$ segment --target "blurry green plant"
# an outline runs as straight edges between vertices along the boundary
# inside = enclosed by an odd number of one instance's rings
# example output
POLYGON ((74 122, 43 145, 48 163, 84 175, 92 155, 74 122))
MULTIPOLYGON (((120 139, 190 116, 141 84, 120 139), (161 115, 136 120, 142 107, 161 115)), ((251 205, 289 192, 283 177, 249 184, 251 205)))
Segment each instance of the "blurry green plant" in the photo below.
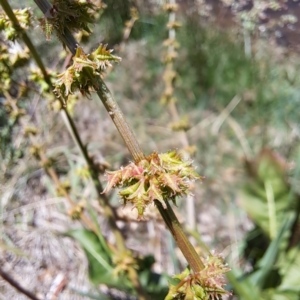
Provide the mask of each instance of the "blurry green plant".
POLYGON ((92 232, 85 229, 79 229, 67 232, 66 234, 79 242, 86 254, 89 264, 89 277, 92 283, 96 286, 100 284, 105 284, 110 287, 113 287, 126 292, 129 294, 134 294, 131 284, 126 273, 128 270, 128 263, 132 264, 138 271, 139 278, 148 295, 153 299, 163 299, 168 290, 167 283, 170 278, 164 274, 157 274, 151 271, 151 268, 154 262, 153 256, 148 256, 141 258, 138 257, 134 258, 131 253, 127 253, 126 257, 120 257, 118 262, 118 258, 115 253, 107 248, 106 242, 92 232))
MULTIPOLYGON (((247 162, 248 178, 248 182, 242 190, 239 197, 242 206, 247 212, 255 224, 255 228, 249 232, 245 239, 244 244, 243 255, 252 268, 248 274, 238 275, 241 271, 234 269, 235 275, 231 274, 228 277, 234 289, 241 297, 241 299, 250 299, 242 291, 253 290, 260 296, 256 299, 289 299, 294 300, 299 299, 300 293, 299 281, 300 275, 300 265, 299 234, 300 222, 299 218, 300 212, 300 195, 296 193, 288 180, 288 164, 284 159, 274 152, 268 149, 264 149, 256 159, 247 162)), ((295 171, 294 177, 299 175, 299 164, 295 171)), ((299 156, 296 161, 299 163, 299 156)))

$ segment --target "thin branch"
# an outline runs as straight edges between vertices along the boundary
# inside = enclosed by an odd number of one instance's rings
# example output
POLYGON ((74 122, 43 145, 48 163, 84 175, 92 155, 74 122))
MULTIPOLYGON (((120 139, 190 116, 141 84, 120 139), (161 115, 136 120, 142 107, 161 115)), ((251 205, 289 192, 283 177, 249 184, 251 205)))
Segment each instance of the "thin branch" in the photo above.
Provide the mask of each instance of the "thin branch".
POLYGON ((21 293, 25 295, 30 299, 35 300, 41 300, 37 297, 31 292, 24 288, 9 274, 2 269, 0 265, 0 276, 13 287, 21 293))
POLYGON ((188 239, 184 231, 168 201, 165 201, 166 205, 166 209, 162 206, 161 201, 155 200, 155 204, 158 209, 175 240, 177 245, 185 257, 193 271, 196 273, 204 269, 204 265, 195 249, 188 239))

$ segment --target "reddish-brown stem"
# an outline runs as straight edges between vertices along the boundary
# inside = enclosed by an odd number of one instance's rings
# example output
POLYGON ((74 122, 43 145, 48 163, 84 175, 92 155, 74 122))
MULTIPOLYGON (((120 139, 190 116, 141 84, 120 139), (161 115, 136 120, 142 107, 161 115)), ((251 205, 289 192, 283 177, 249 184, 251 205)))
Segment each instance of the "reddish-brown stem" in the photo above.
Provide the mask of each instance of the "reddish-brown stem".
POLYGON ((3 270, 0 265, 0 276, 7 282, 21 293, 25 295, 30 299, 35 300, 40 300, 39 298, 35 296, 36 295, 29 291, 20 285, 15 279, 11 277, 11 275, 4 271, 3 270))
POLYGON ((189 241, 184 231, 168 201, 165 201, 166 205, 166 208, 164 208, 161 202, 155 199, 155 203, 166 224, 169 229, 175 240, 177 245, 182 252, 185 257, 191 268, 195 273, 199 272, 204 269, 204 265, 196 251, 193 246, 189 241))

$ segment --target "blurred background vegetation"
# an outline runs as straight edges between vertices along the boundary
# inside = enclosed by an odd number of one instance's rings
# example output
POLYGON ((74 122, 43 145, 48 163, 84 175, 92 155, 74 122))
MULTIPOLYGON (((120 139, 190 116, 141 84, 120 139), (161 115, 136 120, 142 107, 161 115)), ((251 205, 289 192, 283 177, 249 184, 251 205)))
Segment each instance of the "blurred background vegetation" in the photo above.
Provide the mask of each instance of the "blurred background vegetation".
MULTIPOLYGON (((300 183, 299 112, 300 96, 299 56, 300 28, 298 21, 280 23, 281 16, 300 13, 298 1, 288 1, 276 11, 263 10, 264 16, 252 23, 242 14, 252 9, 249 1, 238 11, 220 1, 179 1, 177 16, 182 25, 175 35, 180 45, 174 67, 177 72, 175 94, 180 115, 188 119, 191 128, 186 133, 191 145, 196 149, 193 159, 199 173, 205 177, 202 184, 194 183, 196 228, 186 228, 198 246, 205 242, 209 248, 222 253, 232 269, 226 289, 233 291, 232 299, 300 299, 299 204, 300 183)), ((103 299, 98 294, 99 289, 90 285, 88 277, 97 284, 96 274, 88 271, 88 261, 74 240, 59 234, 71 228, 79 228, 81 224, 68 220, 62 198, 57 197, 54 188, 42 169, 27 149, 27 141, 18 125, 4 109, 4 95, 0 92, 0 194, 0 223, 1 229, 0 250, 2 263, 8 265, 20 277, 25 276, 43 299, 59 274, 66 278, 65 288, 58 299, 103 299)), ((155 150, 162 152, 178 148, 179 133, 173 131, 169 125, 170 115, 160 100, 164 87, 162 78, 165 67, 162 61, 163 43, 168 34, 166 26, 168 17, 161 7, 164 1, 105 0, 106 7, 93 28, 93 35, 82 45, 88 53, 100 43, 108 44, 122 60, 107 76, 106 80, 133 128, 146 154, 155 150), (139 16, 127 40, 123 39, 125 24, 131 17, 129 10, 136 6, 139 16)), ((55 166, 62 179, 68 180, 77 198, 90 199, 96 198, 88 179, 81 176, 84 163, 57 113, 48 109, 49 104, 42 94, 32 94, 21 99, 20 104, 30 112, 30 118, 41 131, 39 139, 47 148, 47 154, 55 158, 55 166)), ((183 269, 184 260, 174 247, 171 237, 152 211, 146 221, 136 222, 130 210, 120 208, 120 225, 126 236, 128 247, 142 255, 154 255, 155 262, 152 268, 157 274, 165 273, 171 275, 183 269)), ((91 154, 114 169, 124 165, 131 159, 106 112, 94 100, 93 93, 89 99, 84 98, 74 104, 73 115, 91 154)), ((29 33, 49 68, 62 70, 66 56, 59 42, 54 37, 47 43, 39 27, 35 26, 29 33)), ((24 299, 11 288, 0 283, 1 299, 24 299)), ((27 71, 21 68, 14 78, 16 83, 9 92, 13 95, 20 88, 18 84, 24 80, 27 71)), ((178 203, 177 211, 183 224, 188 218, 183 200, 178 203)), ((100 212, 99 221, 104 233, 109 237, 105 220, 101 219, 101 210, 93 200, 91 205, 100 212)), ((30 6, 37 17, 41 15, 30 0, 22 2, 22 6, 30 6)), ((126 299, 126 295, 111 290, 111 299, 126 299)), ((111 199, 114 205, 121 206, 116 192, 111 199)), ((10 1, 19 7, 20 1, 10 1)), ((161 288, 166 287, 166 279, 161 288)))

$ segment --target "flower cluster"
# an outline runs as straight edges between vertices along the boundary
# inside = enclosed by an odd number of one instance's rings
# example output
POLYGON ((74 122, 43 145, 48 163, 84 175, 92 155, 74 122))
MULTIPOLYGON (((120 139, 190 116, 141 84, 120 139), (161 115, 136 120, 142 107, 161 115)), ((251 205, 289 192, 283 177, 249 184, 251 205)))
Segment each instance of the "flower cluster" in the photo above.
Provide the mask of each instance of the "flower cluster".
MULTIPOLYGON (((10 20, 6 14, 3 13, 5 12, 0 12, 0 31, 4 31, 7 40, 15 41, 18 36, 18 33, 16 29, 12 24, 10 20)), ((18 21, 21 28, 21 29, 26 30, 31 26, 31 16, 30 12, 28 8, 23 8, 25 9, 19 9, 13 10, 14 14, 16 17, 18 21)))
POLYGON ((223 289, 225 282, 223 274, 231 270, 230 269, 220 256, 209 255, 206 259, 202 259, 205 266, 205 268, 199 272, 192 274, 189 269, 184 270, 181 274, 174 276, 174 278, 176 281, 176 285, 171 285, 168 294, 164 300, 181 299, 192 299, 207 300, 211 299, 213 300, 222 299, 222 295, 229 294, 229 292, 223 289))
POLYGON ((86 203, 84 201, 80 201, 79 203, 74 206, 71 210, 69 210, 68 214, 72 219, 73 220, 78 220, 80 219, 83 212, 86 206, 86 203))
POLYGON ((118 252, 113 255, 113 259, 112 259, 115 266, 115 268, 113 272, 113 274, 115 277, 119 277, 121 275, 128 273, 132 268, 137 270, 138 269, 138 265, 137 260, 133 257, 131 252, 129 251, 124 251, 122 252, 118 252))
MULTIPOLYGON (((17 69, 22 67, 28 63, 30 56, 28 48, 22 46, 17 42, 12 43, 4 41, 0 46, 0 90, 3 92, 10 90, 12 81, 14 77, 13 75, 16 70, 17 69)), ((24 96, 28 90, 27 84, 23 83, 19 85, 18 91, 20 96, 24 96)))
POLYGON ((68 95, 73 93, 74 91, 79 90, 83 92, 89 92, 89 90, 93 85, 90 77, 85 75, 83 71, 88 71, 91 75, 95 76, 99 76, 108 66, 111 66, 111 62, 119 62, 121 58, 111 54, 112 50, 107 50, 105 45, 100 44, 99 47, 90 54, 85 54, 82 48, 78 47, 75 54, 73 58, 73 64, 65 71, 57 76, 57 79, 55 83, 55 91, 60 98, 67 99, 68 95))
POLYGON ((95 17, 95 12, 99 11, 103 7, 102 3, 96 4, 92 3, 92 1, 84 0, 54 0, 53 5, 45 14, 44 18, 39 19, 40 25, 42 29, 46 35, 48 41, 54 28, 56 31, 56 33, 59 39, 61 39, 61 35, 65 33, 65 28, 67 28, 72 32, 77 32, 83 30, 90 34, 92 31, 88 25, 94 23, 95 17))
POLYGON ((170 128, 174 131, 186 131, 190 129, 191 127, 191 126, 187 117, 184 117, 179 120, 180 121, 173 122, 169 124, 170 128))
POLYGON ((3 44, 0 44, 0 79, 1 77, 0 85, 0 89, 1 91, 5 91, 9 90, 11 82, 11 77, 13 70, 10 65, 11 65, 10 59, 9 50, 7 46, 3 44))
POLYGON ((202 178, 196 173, 191 161, 183 161, 181 157, 176 151, 166 153, 158 154, 155 152, 137 163, 131 163, 127 166, 116 171, 111 172, 107 172, 108 183, 104 191, 107 192, 115 187, 123 187, 124 189, 119 193, 125 204, 129 202, 132 203, 138 212, 138 216, 140 219, 143 215, 145 207, 150 204, 155 200, 160 201, 165 208, 166 206, 165 201, 170 200, 174 202, 177 196, 181 196, 190 192, 192 180, 202 178))

